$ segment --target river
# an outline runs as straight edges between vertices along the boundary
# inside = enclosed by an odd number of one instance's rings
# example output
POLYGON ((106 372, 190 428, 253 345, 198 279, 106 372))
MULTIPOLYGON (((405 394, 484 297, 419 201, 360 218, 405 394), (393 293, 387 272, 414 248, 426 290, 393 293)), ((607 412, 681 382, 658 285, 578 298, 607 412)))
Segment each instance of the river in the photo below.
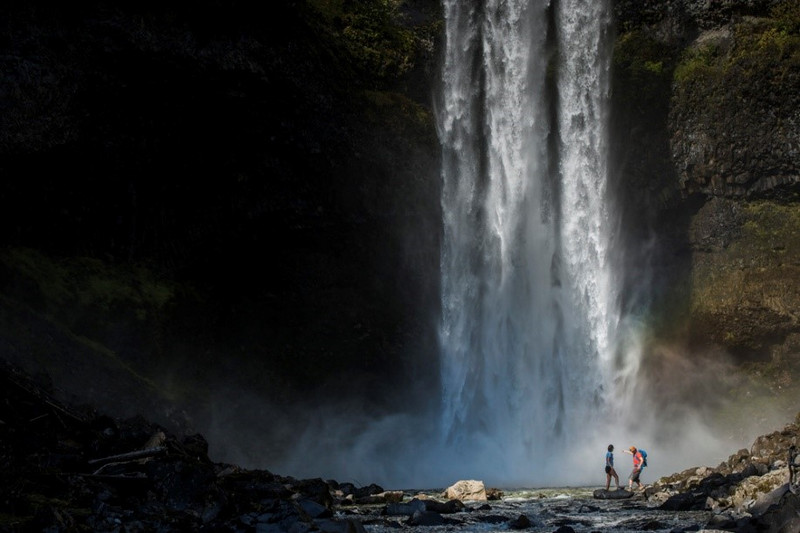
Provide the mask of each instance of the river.
MULTIPOLYGON (((409 516, 389 516, 382 514, 386 505, 344 507, 338 511, 339 518, 351 517, 360 520, 369 533, 390 533, 399 530, 432 533, 480 531, 491 532, 517 531, 522 530, 533 533, 552 533, 563 527, 562 531, 568 532, 567 526, 577 533, 603 532, 630 533, 648 531, 674 532, 699 530, 712 517, 709 511, 667 511, 658 509, 656 504, 647 502, 640 493, 629 499, 607 500, 594 499, 592 494, 597 487, 506 490, 501 500, 485 502, 467 502, 464 511, 442 515, 446 523, 436 525, 408 525, 409 516), (522 515, 531 523, 526 527, 515 527, 514 523, 522 515)), ((407 495, 423 494, 435 498, 443 491, 426 491, 405 491, 407 495)))

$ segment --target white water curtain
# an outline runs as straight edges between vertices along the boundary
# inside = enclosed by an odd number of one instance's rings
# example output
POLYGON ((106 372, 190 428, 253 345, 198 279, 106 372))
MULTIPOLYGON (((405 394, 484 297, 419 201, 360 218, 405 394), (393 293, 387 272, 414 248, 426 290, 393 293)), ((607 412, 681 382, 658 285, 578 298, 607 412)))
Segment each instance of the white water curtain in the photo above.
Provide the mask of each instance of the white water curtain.
POLYGON ((487 0, 479 5, 461 0, 445 0, 446 40, 439 128, 443 151, 443 189, 444 237, 441 261, 442 311, 440 330, 443 397, 442 434, 448 446, 480 475, 483 464, 487 475, 526 484, 541 457, 591 437, 601 418, 615 404, 614 332, 620 319, 608 260, 610 229, 607 195, 608 34, 610 9, 606 1, 588 0, 487 0))

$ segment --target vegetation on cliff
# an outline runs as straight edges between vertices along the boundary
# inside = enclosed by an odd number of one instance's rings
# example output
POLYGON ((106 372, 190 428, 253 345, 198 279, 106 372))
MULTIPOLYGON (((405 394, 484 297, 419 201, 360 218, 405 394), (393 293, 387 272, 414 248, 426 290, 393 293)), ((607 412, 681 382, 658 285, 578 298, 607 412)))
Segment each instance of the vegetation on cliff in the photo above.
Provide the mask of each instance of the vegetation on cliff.
POLYGON ((745 18, 728 26, 704 33, 686 49, 675 70, 675 84, 672 104, 673 156, 679 172, 682 186, 688 193, 699 192, 728 196, 795 196, 798 179, 797 157, 800 150, 794 141, 798 125, 795 111, 800 98, 800 31, 798 25, 800 6, 797 2, 786 2, 775 7, 768 17, 745 18))
MULTIPOLYGON (((741 20, 730 27, 700 36, 684 53, 676 69, 671 121, 673 153, 685 194, 700 192, 713 196, 692 218, 688 238, 694 251, 691 304, 694 342, 716 343, 745 360, 777 358, 780 351, 790 361, 797 359, 798 347, 791 340, 800 327, 795 310, 800 303, 797 285, 800 250, 798 246, 798 186, 800 175, 796 137, 800 124, 795 113, 800 100, 800 2, 784 2, 773 8, 768 17, 741 20)), ((798 376, 795 370, 790 374, 795 381, 798 376)))

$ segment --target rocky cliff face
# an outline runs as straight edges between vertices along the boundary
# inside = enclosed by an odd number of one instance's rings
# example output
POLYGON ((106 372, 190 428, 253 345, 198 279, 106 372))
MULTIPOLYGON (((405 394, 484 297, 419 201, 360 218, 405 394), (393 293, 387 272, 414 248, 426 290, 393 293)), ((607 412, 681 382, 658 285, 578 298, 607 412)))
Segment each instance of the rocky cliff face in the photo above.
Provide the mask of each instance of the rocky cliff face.
POLYGON ((662 339, 686 338, 691 351, 732 353, 738 363, 761 361, 757 374, 769 376, 771 393, 797 388, 798 377, 800 309, 800 152, 800 7, 796 2, 764 1, 740 2, 619 2, 616 6, 619 33, 615 53, 617 122, 614 128, 621 155, 618 162, 624 184, 620 188, 625 203, 637 200, 647 207, 631 215, 631 220, 646 220, 660 251, 654 257, 656 307, 661 309, 662 339))

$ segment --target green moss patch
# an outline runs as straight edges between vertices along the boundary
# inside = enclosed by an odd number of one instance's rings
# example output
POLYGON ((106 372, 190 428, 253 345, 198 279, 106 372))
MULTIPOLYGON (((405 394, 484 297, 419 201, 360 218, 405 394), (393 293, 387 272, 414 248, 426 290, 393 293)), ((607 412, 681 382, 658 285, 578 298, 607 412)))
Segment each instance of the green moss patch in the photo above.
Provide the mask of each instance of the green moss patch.
POLYGON ((403 76, 413 69, 419 56, 432 49, 436 27, 413 26, 408 23, 402 9, 403 0, 384 0, 373 2, 363 2, 325 1, 315 0, 309 3, 318 15, 333 44, 346 52, 350 63, 359 71, 368 75, 372 79, 386 81, 403 76))
POLYGON ((675 63, 676 51, 672 48, 640 31, 632 31, 623 34, 616 40, 613 53, 613 66, 615 73, 614 99, 625 102, 624 109, 632 104, 637 112, 650 115, 666 112, 666 107, 669 101, 670 86, 672 73, 675 63))
POLYGON ((174 397, 177 391, 160 391, 153 376, 159 371, 160 343, 178 288, 168 280, 159 279, 158 275, 144 266, 121 265, 90 257, 61 258, 26 248, 10 248, 0 251, 0 268, 7 280, 0 293, 0 333, 9 343, 3 356, 31 371, 46 371, 56 383, 78 382, 85 391, 96 390, 98 394, 124 398, 123 389, 154 396, 174 397))
POLYGON ((737 228, 731 229, 729 219, 715 220, 714 214, 700 212, 694 222, 708 234, 728 232, 729 238, 703 248, 696 248, 693 264, 691 311, 694 329, 698 338, 707 338, 746 357, 769 358, 771 346, 782 343, 786 336, 800 327, 800 290, 795 283, 800 277, 800 205, 761 200, 755 202, 735 204, 737 228))
POLYGON ((24 280, 28 287, 37 289, 41 298, 49 303, 48 313, 55 315, 63 315, 76 306, 95 309, 99 313, 107 313, 122 308, 129 309, 132 317, 142 320, 167 306, 175 295, 175 288, 168 283, 158 280, 151 271, 141 267, 120 266, 89 257, 73 257, 65 259, 50 257, 31 249, 15 248, 0 252, 0 260, 7 269, 15 273, 18 280, 24 280))
MULTIPOLYGON (((755 96, 752 90, 754 83, 769 83, 779 88, 800 66, 800 33, 797 22, 800 10, 796 1, 783 3, 773 10, 771 18, 755 19, 744 19, 734 26, 730 43, 702 42, 685 50, 674 71, 675 105, 686 106, 692 102, 707 109, 713 108, 710 103, 726 101, 734 104, 738 101, 755 96)), ((759 94, 766 95, 770 93, 759 90, 759 94)))

